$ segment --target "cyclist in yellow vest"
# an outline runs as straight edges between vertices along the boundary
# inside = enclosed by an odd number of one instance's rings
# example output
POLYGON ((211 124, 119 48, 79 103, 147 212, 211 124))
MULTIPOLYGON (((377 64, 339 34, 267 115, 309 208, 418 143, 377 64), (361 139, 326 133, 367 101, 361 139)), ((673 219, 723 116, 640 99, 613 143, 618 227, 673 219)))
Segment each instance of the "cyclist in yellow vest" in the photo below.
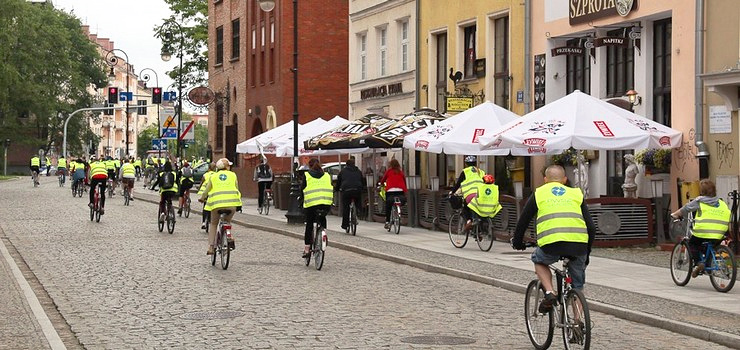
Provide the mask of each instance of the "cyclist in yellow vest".
POLYGON ((595 228, 580 189, 564 186, 567 181, 563 167, 558 165, 550 165, 545 172, 545 184, 537 188, 529 198, 520 216, 511 242, 514 249, 525 250, 523 236, 532 218, 536 215, 536 227, 537 247, 531 256, 537 277, 546 291, 545 296, 539 306, 539 313, 546 313, 551 310, 557 297, 553 292, 551 271, 548 266, 560 260, 561 255, 572 257, 569 264, 574 289, 582 289, 585 282, 585 269, 589 261, 589 256, 595 233, 595 228))
POLYGON ((715 184, 711 180, 705 179, 700 181, 700 195, 670 215, 674 218, 679 218, 691 212, 696 213, 694 217, 695 221, 689 241, 689 246, 690 254, 695 265, 695 267, 692 273, 692 277, 696 277, 703 272, 707 262, 699 261, 701 249, 704 242, 710 242, 715 245, 720 243, 724 238, 728 230, 731 217, 731 211, 723 200, 717 197, 715 184))
POLYGON ((136 159, 132 163, 135 169, 135 174, 137 178, 141 176, 142 172, 141 170, 142 162, 140 157, 136 157, 136 159))
MULTIPOLYGON (((198 196, 200 196, 204 193, 211 176, 215 173, 216 169, 216 163, 210 163, 207 172, 203 175, 201 183, 197 193, 198 196)), ((203 203, 202 220, 202 224, 201 229, 205 230, 210 221, 210 210, 206 210, 206 203, 203 203)))
MULTIPOLYGON (((102 155, 101 160, 95 161, 91 160, 89 173, 90 179, 89 184, 91 189, 95 188, 96 185, 100 184, 100 211, 101 215, 104 214, 105 199, 108 175, 108 172, 106 168, 106 163, 102 161, 102 155)), ((94 199, 94 192, 96 191, 91 190, 89 193, 89 207, 92 208, 94 199)))
POLYGON ((124 163, 121 167, 119 174, 119 176, 122 180, 123 187, 129 187, 130 200, 132 201, 134 200, 133 195, 134 184, 136 179, 136 170, 133 164, 129 158, 125 158, 124 163))
POLYGON ((501 210, 501 206, 499 203, 499 191, 498 186, 494 184, 494 177, 489 174, 483 176, 483 184, 478 185, 477 194, 468 205, 469 209, 482 218, 492 218, 501 210))
POLYGON ((47 155, 47 157, 45 157, 45 163, 43 164, 46 168, 46 176, 50 176, 50 171, 52 164, 50 159, 47 155))
MULTIPOLYGON (((34 173, 37 177, 39 175, 40 163, 40 158, 37 156, 33 156, 30 160, 30 169, 32 173, 32 176, 34 173)), ((36 185, 40 182, 36 181, 36 185)))
POLYGON ((158 215, 158 219, 160 222, 164 221, 165 216, 166 202, 168 199, 171 201, 176 198, 179 190, 177 183, 177 175, 173 170, 171 162, 166 162, 163 167, 163 171, 159 173, 157 180, 151 189, 155 190, 158 185, 160 188, 160 198, 158 215))
POLYGON ((305 176, 305 180, 302 185, 303 197, 303 205, 305 216, 305 222, 304 247, 303 258, 306 258, 310 252, 310 248, 313 238, 313 227, 314 223, 318 222, 326 228, 327 227, 326 218, 318 216, 317 212, 320 210, 328 212, 333 201, 333 189, 331 175, 323 171, 320 162, 315 158, 311 158, 308 164, 309 169, 305 176))
POLYGON ((183 166, 178 172, 179 198, 179 204, 178 215, 181 217, 183 208, 185 204, 186 199, 189 195, 189 191, 193 186, 194 183, 193 178, 193 171, 190 165, 187 161, 184 161, 183 166))
MULTIPOLYGON (((225 218, 226 222, 230 223, 233 216, 237 210, 241 210, 242 203, 236 174, 230 170, 230 166, 234 164, 226 158, 221 158, 216 163, 217 172, 211 175, 199 200, 206 203, 206 208, 210 211, 228 210, 225 218)), ((216 235, 219 221, 215 218, 210 222, 209 235, 209 245, 207 255, 213 255, 216 241, 216 235)), ((234 242, 232 237, 228 242, 230 248, 234 250, 234 242)))
POLYGON ((477 157, 473 155, 467 155, 464 159, 465 168, 463 170, 460 174, 455 184, 449 194, 453 195, 459 188, 462 192, 464 207, 463 205, 462 214, 466 221, 464 230, 470 230, 472 223, 470 212, 468 205, 475 197, 477 193, 477 189, 479 185, 484 184, 482 179, 485 174, 482 170, 477 167, 477 157))
POLYGON ((86 176, 85 172, 87 167, 81 158, 77 158, 77 159, 71 162, 70 169, 70 173, 73 179, 73 186, 75 182, 77 185, 81 185, 81 183, 86 176))
POLYGON ((62 183, 66 183, 67 169, 67 162, 63 155, 62 155, 58 158, 57 163, 57 174, 61 174, 62 176, 62 183))

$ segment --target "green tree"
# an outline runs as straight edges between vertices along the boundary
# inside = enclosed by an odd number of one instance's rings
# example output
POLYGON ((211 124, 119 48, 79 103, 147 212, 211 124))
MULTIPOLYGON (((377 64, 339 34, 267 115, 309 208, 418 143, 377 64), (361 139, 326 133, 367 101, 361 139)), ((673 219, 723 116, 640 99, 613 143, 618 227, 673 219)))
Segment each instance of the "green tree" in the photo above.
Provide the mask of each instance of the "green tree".
POLYGON ((152 140, 158 137, 158 125, 154 124, 147 127, 139 132, 137 139, 137 153, 140 158, 145 159, 147 155, 147 151, 151 149, 152 140))
MULTIPOLYGON (((208 30, 208 9, 207 0, 165 0, 173 13, 163 24, 155 27, 156 36, 162 40, 163 51, 171 52, 173 58, 178 57, 181 47, 184 53, 183 62, 183 86, 192 86, 205 85, 207 81, 206 75, 208 68, 208 54, 207 50, 208 30), (179 23, 183 32, 179 33, 179 28, 170 22, 179 23), (183 41, 181 46, 181 34, 183 41)), ((175 63, 173 70, 166 72, 173 80, 178 81, 179 77, 179 60, 173 59, 175 63)))
MULTIPOLYGON (((0 138, 10 138, 14 142, 49 149, 52 144, 61 146, 64 118, 76 109, 92 106, 95 97, 89 92, 89 88, 101 88, 107 85, 107 77, 103 68, 103 62, 95 47, 82 32, 80 19, 45 4, 33 4, 23 0, 2 0, 0 4, 0 70, 0 138)), ((83 115, 70 120, 68 127, 68 151, 74 153, 81 152, 86 133, 89 129, 87 118, 83 115)))

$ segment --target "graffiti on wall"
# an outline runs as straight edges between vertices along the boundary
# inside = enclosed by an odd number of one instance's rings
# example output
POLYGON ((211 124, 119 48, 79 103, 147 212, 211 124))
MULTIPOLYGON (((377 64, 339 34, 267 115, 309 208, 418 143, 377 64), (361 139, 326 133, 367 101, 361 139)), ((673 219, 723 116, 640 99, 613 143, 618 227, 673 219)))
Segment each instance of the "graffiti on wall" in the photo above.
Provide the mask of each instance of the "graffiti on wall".
POLYGON ((672 151, 673 157, 672 163, 675 168, 680 171, 684 171, 686 165, 690 163, 694 163, 698 162, 696 157, 697 151, 695 145, 695 128, 690 128, 688 135, 688 141, 683 141, 680 147, 673 152, 672 151))
POLYGON ((721 169, 725 166, 732 168, 732 166, 734 155, 734 148, 732 142, 726 143, 719 140, 715 140, 717 154, 716 156, 718 160, 718 168, 721 169))

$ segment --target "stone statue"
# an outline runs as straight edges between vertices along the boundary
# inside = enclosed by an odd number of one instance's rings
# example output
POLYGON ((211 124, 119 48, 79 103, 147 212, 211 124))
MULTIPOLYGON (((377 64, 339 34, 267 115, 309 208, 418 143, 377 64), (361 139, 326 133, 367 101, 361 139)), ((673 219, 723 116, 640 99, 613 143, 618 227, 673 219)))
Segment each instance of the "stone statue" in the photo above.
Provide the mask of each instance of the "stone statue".
POLYGON ((582 154, 578 154, 577 157, 578 162, 576 167, 574 170, 574 179, 573 186, 581 189, 584 195, 584 197, 588 197, 589 189, 588 168, 588 164, 582 154))
POLYGON ((635 181, 636 176, 639 172, 634 156, 635 155, 630 154, 624 155, 624 159, 628 165, 625 172, 625 178, 624 183, 622 186, 625 198, 637 198, 637 185, 635 181))

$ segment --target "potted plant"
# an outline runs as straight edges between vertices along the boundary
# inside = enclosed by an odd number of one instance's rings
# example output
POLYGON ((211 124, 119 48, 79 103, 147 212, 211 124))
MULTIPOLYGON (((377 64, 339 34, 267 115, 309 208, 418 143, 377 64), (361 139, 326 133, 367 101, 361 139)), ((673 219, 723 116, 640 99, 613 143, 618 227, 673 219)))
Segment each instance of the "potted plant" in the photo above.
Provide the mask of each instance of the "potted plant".
POLYGON ((579 153, 583 156, 583 151, 578 151, 571 147, 560 154, 551 156, 550 160, 552 164, 556 164, 560 165, 564 167, 569 166, 577 166, 577 157, 579 153))
POLYGON ((671 149, 643 149, 634 156, 637 163, 643 165, 645 168, 646 175, 657 173, 665 173, 669 172, 671 161, 671 149))

